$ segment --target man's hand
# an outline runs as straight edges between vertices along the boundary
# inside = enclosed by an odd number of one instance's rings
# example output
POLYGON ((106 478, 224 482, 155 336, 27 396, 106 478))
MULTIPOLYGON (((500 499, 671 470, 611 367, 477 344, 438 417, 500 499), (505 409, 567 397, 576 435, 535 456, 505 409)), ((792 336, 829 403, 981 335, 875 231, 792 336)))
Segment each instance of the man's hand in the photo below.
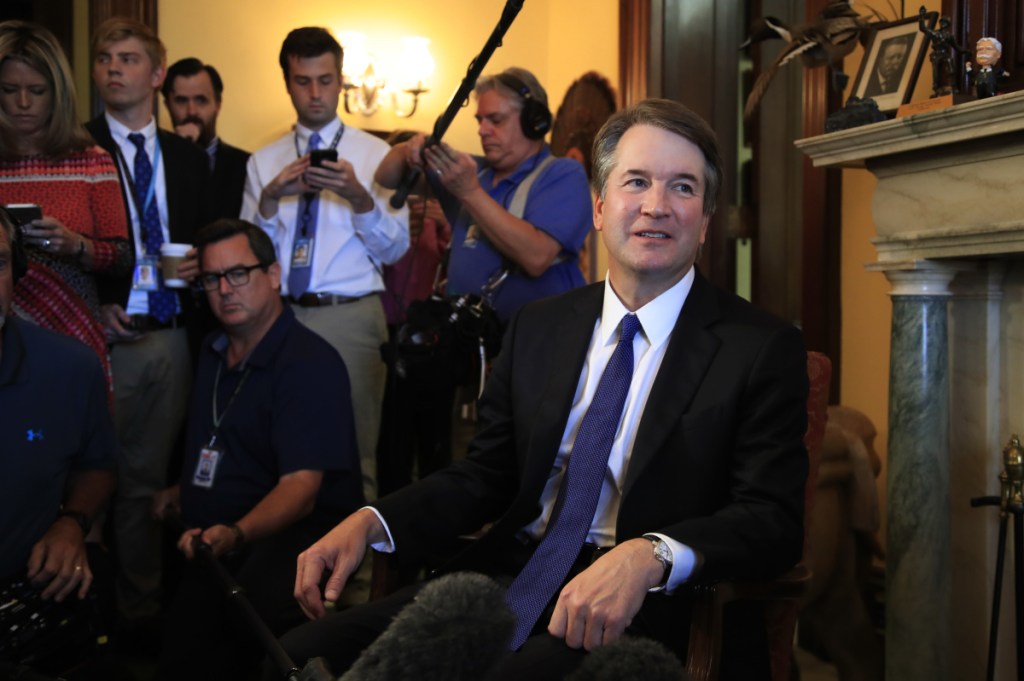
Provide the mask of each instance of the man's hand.
POLYGON ((332 191, 350 203, 354 213, 365 213, 371 211, 374 206, 373 198, 359 181, 351 163, 343 159, 333 162, 326 159, 320 167, 309 166, 306 170, 304 182, 315 190, 324 189, 332 191))
POLYGON ((204 530, 200 528, 193 528, 185 531, 178 540, 177 547, 190 560, 195 557, 195 551, 193 547, 193 538, 197 536, 212 549, 214 556, 219 557, 237 548, 238 536, 228 525, 214 525, 204 530))
POLYGON ((188 250, 184 258, 178 265, 178 277, 189 282, 193 282, 198 275, 200 270, 198 259, 198 249, 194 247, 188 250))
POLYGON ((143 336, 132 329, 130 317, 119 304, 106 304, 101 306, 100 319, 103 325, 107 343, 128 342, 137 340, 143 336))
POLYGON ((618 545, 570 581, 559 594, 548 629, 552 636, 563 638, 568 646, 575 649, 582 647, 590 651, 619 639, 642 605, 649 589, 660 584, 664 570, 660 562, 655 558, 650 540, 637 538, 618 545))
POLYGON ((45 599, 52 597, 59 602, 63 601, 77 586, 79 599, 84 598, 93 580, 87 557, 82 529, 73 518, 67 516, 58 518, 43 537, 33 547, 29 558, 27 574, 30 580, 37 585, 47 584, 41 595, 45 599))
POLYGON ((461 200, 468 194, 479 188, 478 171, 477 163, 472 156, 457 151, 447 144, 443 143, 426 148, 423 153, 427 161, 428 170, 436 176, 447 190, 461 200))
POLYGON ((151 506, 151 512, 154 518, 161 521, 165 520, 169 513, 176 515, 180 514, 180 485, 176 485, 162 490, 154 495, 151 506))
POLYGON ((202 131, 200 126, 194 122, 183 122, 182 124, 174 126, 175 133, 180 136, 193 142, 197 142, 202 131))
POLYGON ((312 619, 323 617, 326 613, 323 600, 334 602, 339 598, 347 580, 362 562, 369 544, 387 540, 386 531, 374 512, 363 508, 348 517, 312 546, 298 556, 294 596, 307 616, 312 619), (322 600, 319 585, 325 571, 331 575, 325 587, 322 600))
POLYGON ((277 176, 264 187, 260 197, 259 212, 265 218, 269 219, 277 213, 278 203, 280 199, 286 196, 297 195, 313 191, 311 187, 305 183, 304 174, 310 164, 309 155, 304 155, 284 167, 277 176))

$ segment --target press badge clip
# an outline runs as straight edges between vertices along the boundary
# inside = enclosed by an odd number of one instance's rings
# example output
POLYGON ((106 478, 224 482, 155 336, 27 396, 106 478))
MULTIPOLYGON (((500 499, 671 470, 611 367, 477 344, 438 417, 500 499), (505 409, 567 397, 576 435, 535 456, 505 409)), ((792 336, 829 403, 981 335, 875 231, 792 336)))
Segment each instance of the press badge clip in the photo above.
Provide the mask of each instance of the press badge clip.
POLYGON ((200 450, 199 457, 193 477, 192 482, 194 486, 210 489, 214 484, 217 466, 223 454, 223 450, 215 446, 216 436, 214 436, 208 445, 204 447, 200 450))

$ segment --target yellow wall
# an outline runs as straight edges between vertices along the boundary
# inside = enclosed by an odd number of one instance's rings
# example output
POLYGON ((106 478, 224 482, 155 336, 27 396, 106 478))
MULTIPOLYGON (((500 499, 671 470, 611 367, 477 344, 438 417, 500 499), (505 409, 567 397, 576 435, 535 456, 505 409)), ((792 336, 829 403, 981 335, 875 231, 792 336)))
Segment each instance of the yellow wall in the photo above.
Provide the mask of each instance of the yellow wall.
MULTIPOLYGON (((411 127, 429 131, 459 85, 473 57, 477 55, 494 28, 506 3, 502 0, 388 0, 384 2, 343 2, 323 0, 283 3, 276 0, 251 0, 243 5, 205 0, 176 0, 160 3, 159 32, 168 49, 168 62, 193 55, 216 66, 225 81, 224 103, 218 131, 228 143, 255 150, 287 131, 295 119, 277 61, 281 42, 291 28, 308 25, 326 26, 336 33, 355 30, 366 35, 370 46, 381 45, 379 58, 395 48, 401 35, 419 35, 429 38, 437 67, 418 111, 411 119, 400 119, 384 109, 369 117, 341 114, 350 125, 380 130, 411 127)), ((486 74, 514 65, 531 69, 546 87, 553 112, 571 82, 587 70, 594 69, 618 82, 618 3, 614 0, 528 0, 485 69, 486 74)), ((479 152, 472 105, 458 114, 445 139, 462 150, 479 152)), ((169 119, 164 111, 160 122, 166 126, 169 119)))
MULTIPOLYGON (((871 203, 876 181, 868 170, 844 170, 842 180, 841 287, 842 328, 841 333, 842 357, 839 368, 841 379, 840 403, 863 411, 877 427, 876 448, 883 460, 883 468, 878 480, 882 504, 883 531, 881 535, 884 542, 886 460, 887 456, 889 361, 891 318, 890 284, 883 274, 865 271, 865 265, 877 261, 877 253, 870 240, 876 234, 871 212, 871 203)), ((912 101, 928 99, 931 88, 931 67, 926 55, 912 101)), ((845 69, 853 81, 864 53, 859 47, 845 62, 845 69)), ((907 7, 908 15, 923 4, 930 11, 941 11, 941 0, 925 0, 907 7)))

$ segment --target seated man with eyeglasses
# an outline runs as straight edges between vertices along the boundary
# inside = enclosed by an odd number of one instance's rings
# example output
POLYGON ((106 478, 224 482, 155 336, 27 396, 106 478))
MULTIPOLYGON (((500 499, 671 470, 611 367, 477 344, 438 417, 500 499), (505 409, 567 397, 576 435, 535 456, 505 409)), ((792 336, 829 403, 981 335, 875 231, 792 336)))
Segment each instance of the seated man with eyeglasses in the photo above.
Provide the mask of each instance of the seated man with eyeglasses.
MULTIPOLYGON (((204 227, 195 237, 200 271, 196 279, 222 329, 208 336, 200 352, 187 425, 183 465, 179 484, 155 496, 153 513, 162 518, 170 507, 177 507, 188 529, 177 544, 188 559, 195 558, 195 538, 207 543, 241 585, 261 618, 279 635, 302 620, 302 614, 291 595, 297 554, 341 519, 364 504, 348 374, 340 355, 324 340, 297 321, 280 296, 281 271, 271 239, 261 229, 246 221, 223 219, 204 227)), ((170 607, 158 679, 244 678, 243 665, 262 659, 258 643, 245 625, 227 619, 225 591, 201 560, 188 560, 179 590, 170 607)))

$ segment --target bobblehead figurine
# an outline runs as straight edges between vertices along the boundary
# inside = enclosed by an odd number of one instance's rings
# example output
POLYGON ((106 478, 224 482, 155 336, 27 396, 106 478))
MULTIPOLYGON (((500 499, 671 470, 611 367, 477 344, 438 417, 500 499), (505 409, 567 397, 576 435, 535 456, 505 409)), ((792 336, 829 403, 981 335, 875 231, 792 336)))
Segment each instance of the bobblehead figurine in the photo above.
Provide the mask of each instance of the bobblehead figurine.
POLYGON ((988 98, 998 94, 997 87, 999 83, 1008 79, 1010 74, 996 65, 1001 56, 1002 46, 999 40, 993 37, 983 37, 977 40, 975 54, 978 68, 974 68, 973 62, 967 61, 965 67, 969 79, 973 84, 977 99, 988 98))

